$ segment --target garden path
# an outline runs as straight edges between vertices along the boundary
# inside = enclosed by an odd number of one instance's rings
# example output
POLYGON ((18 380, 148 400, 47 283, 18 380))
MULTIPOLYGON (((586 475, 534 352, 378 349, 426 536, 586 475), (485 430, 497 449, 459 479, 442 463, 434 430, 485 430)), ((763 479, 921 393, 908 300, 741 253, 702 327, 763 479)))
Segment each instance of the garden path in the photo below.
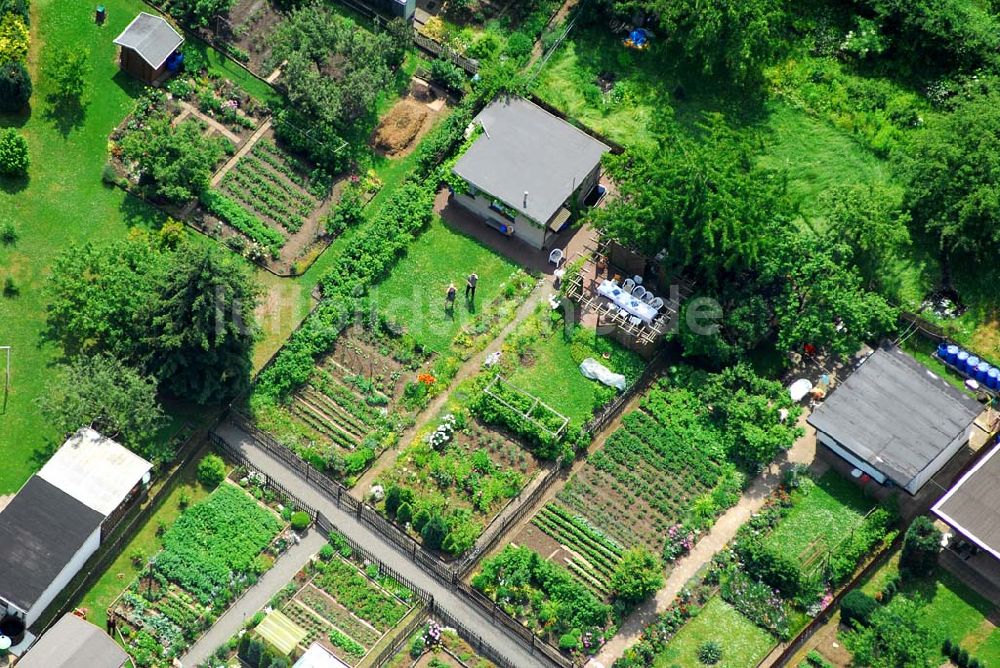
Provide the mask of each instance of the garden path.
POLYGON ((335 527, 371 553, 376 554, 389 566, 416 586, 433 596, 435 606, 445 610, 503 655, 511 664, 520 668, 548 668, 549 664, 504 631, 500 625, 493 623, 489 616, 412 561, 393 544, 351 513, 339 508, 334 500, 313 486, 285 463, 276 459, 259 446, 253 438, 228 421, 217 426, 215 433, 235 448, 257 468, 279 483, 306 505, 322 513, 335 527))
POLYGON ((556 292, 547 276, 541 279, 519 308, 512 320, 485 349, 474 355, 463 364, 458 373, 447 389, 434 398, 430 403, 418 416, 414 425, 401 436, 396 446, 384 452, 374 464, 361 477, 351 490, 353 496, 363 499, 372 484, 379 475, 393 465, 400 453, 412 443, 414 437, 439 415, 445 406, 452 391, 459 384, 480 371, 487 355, 499 350, 504 340, 522 321, 533 313, 536 306, 551 293, 556 292))
POLYGON ((224 136, 234 144, 238 145, 240 141, 239 137, 226 127, 214 119, 202 113, 188 102, 181 100, 179 103, 183 111, 186 111, 190 115, 194 116, 224 136))
POLYGON ((601 668, 610 666, 623 655, 624 651, 638 641, 644 628, 655 621, 656 615, 667 609, 688 581, 735 537, 737 530, 757 512, 782 481, 784 472, 793 466, 799 464, 809 465, 815 474, 820 475, 826 470, 827 464, 816 457, 816 445, 815 430, 805 423, 807 413, 803 412, 798 424, 805 429, 805 435, 796 441, 790 449, 783 453, 754 480, 744 493, 739 502, 720 517, 707 534, 700 539, 690 553, 676 562, 664 585, 653 598, 641 605, 625 620, 616 636, 606 644, 600 653, 588 662, 587 668, 601 668))
POLYGON ((209 659, 216 649, 225 643, 240 630, 246 621, 265 606, 275 594, 279 592, 327 541, 320 531, 313 528, 303 540, 279 557, 273 566, 232 606, 213 625, 181 658, 182 666, 197 666, 209 659))
POLYGON ((271 118, 267 118, 247 140, 241 148, 236 152, 211 179, 211 185, 214 187, 218 185, 226 174, 234 167, 239 160, 251 150, 257 142, 271 127, 271 118))
MULTIPOLYGON (((557 12, 551 19, 542 32, 542 36, 551 28, 559 25, 569 13, 578 4, 579 0, 566 0, 557 12)), ((542 38, 541 36, 535 41, 530 61, 526 69, 530 69, 533 64, 543 55, 542 38)))

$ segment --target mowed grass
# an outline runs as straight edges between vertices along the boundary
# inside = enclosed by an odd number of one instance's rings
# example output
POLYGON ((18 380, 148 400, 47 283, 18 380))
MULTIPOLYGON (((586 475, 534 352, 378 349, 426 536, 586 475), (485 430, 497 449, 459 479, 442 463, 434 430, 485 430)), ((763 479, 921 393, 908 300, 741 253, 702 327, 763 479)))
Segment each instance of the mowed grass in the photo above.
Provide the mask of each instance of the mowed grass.
POLYGON ((435 216, 430 226, 409 248, 405 257, 400 260, 388 277, 371 291, 372 305, 383 315, 405 325, 407 331, 419 343, 432 350, 444 351, 463 325, 469 322, 480 309, 500 295, 505 283, 517 267, 481 243, 448 227, 439 217, 435 216), (473 272, 477 273, 479 280, 474 303, 467 301, 464 297, 467 276, 473 272), (453 309, 446 309, 446 292, 450 281, 459 289, 453 309))
POLYGON ((806 493, 797 490, 792 493, 793 505, 785 516, 767 537, 766 545, 789 560, 799 564, 816 554, 829 552, 841 541, 847 538, 853 529, 860 524, 865 514, 875 506, 874 502, 865 498, 861 490, 851 482, 832 471, 822 476, 806 493))
MULTIPOLYGON (((32 4, 30 68, 34 84, 30 114, 0 115, 0 127, 15 127, 28 138, 31 164, 27 179, 0 179, 0 220, 14 221, 20 236, 13 246, 0 246, 0 281, 12 276, 20 293, 15 297, 0 297, 0 344, 13 346, 11 384, 6 398, 0 394, 0 447, 5 455, 5 465, 0 471, 0 494, 14 492, 41 464, 44 454, 62 439, 36 409, 35 401, 54 376, 61 350, 44 339, 46 304, 44 286, 55 256, 74 245, 89 242, 100 244, 124 237, 131 228, 156 229, 165 219, 159 211, 101 182, 101 170, 107 158, 108 133, 129 113, 143 86, 119 70, 114 39, 140 11, 152 11, 140 0, 107 0, 108 21, 100 27, 93 20, 93 5, 67 0, 35 0, 32 4), (54 88, 39 65, 47 53, 61 47, 88 54, 84 100, 80 113, 56 114, 47 98, 54 88)), ((272 89, 211 49, 201 46, 211 67, 263 99, 273 96, 272 89)), ((302 298, 297 296, 296 315, 304 313, 302 298)), ((293 317, 286 314, 284 330, 290 330, 293 317)))
POLYGON ((705 641, 718 641, 722 648, 721 662, 715 664, 717 668, 747 668, 757 665, 769 652, 776 642, 769 634, 755 625, 717 595, 707 603, 697 616, 681 629, 655 661, 655 668, 670 668, 674 666, 693 667, 702 665, 698 659, 698 649, 705 641))
MULTIPOLYGON (((971 589, 945 568, 938 566, 930 576, 914 581, 903 581, 900 588, 901 594, 921 602, 921 620, 927 627, 935 644, 940 646, 946 638, 959 643, 974 656, 985 661, 987 666, 1000 665, 1000 630, 988 619, 997 614, 998 606, 971 589)), ((862 586, 862 591, 873 596, 880 591, 889 577, 899 573, 898 552, 862 586)))

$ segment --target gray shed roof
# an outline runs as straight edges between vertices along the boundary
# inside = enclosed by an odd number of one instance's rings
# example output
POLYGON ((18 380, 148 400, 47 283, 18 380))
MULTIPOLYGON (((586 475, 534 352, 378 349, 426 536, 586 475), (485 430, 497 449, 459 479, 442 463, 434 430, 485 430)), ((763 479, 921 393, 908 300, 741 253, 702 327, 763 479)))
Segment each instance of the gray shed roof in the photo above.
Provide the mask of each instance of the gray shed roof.
POLYGON ((475 118, 484 130, 454 166, 454 172, 466 181, 540 224, 545 224, 599 163, 602 155, 610 148, 577 128, 522 98, 510 97, 495 100, 475 118), (526 207, 524 192, 528 192, 526 207))
POLYGON ((827 434, 843 447, 903 487, 907 486, 940 454, 958 441, 966 439, 969 427, 983 409, 978 403, 896 347, 885 345, 875 352, 809 416, 808 422, 819 431, 827 434))
POLYGON ((176 49, 183 43, 183 39, 165 19, 145 12, 141 12, 113 42, 117 45, 134 50, 145 62, 155 69, 159 68, 176 49))
POLYGON ((1000 449, 999 445, 987 454, 948 491, 933 507, 934 512, 966 537, 1000 559, 1000 457, 996 456, 1000 449))
POLYGON ((18 663, 19 668, 121 668, 127 660, 127 655, 110 636, 94 625, 71 614, 66 614, 42 635, 18 663))
POLYGON ((104 520, 105 516, 34 474, 0 514, 0 596, 25 611, 29 610, 104 520))

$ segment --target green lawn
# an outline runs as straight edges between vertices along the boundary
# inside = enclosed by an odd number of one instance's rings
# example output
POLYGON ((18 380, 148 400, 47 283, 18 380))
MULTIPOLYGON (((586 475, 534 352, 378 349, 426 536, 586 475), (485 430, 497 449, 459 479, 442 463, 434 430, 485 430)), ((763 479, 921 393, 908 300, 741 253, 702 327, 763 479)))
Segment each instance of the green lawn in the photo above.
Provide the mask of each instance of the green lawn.
POLYGON ((389 276, 372 290, 372 302, 379 312, 405 325, 409 333, 421 344, 435 351, 444 352, 462 326, 471 320, 476 311, 499 295, 504 283, 517 267, 481 243, 448 227, 440 218, 435 217, 430 227, 410 246, 406 255, 395 267, 389 276), (476 271, 479 281, 474 304, 464 299, 466 277, 476 271), (449 282, 454 282, 459 291, 453 310, 445 310, 445 295, 449 282))
POLYGON ((822 476, 806 493, 795 491, 792 495, 794 504, 766 539, 766 545, 793 562, 799 563, 816 553, 829 551, 848 536, 854 527, 858 526, 867 512, 875 505, 873 501, 866 499, 858 487, 835 472, 831 471, 822 476))
MULTIPOLYGON (((988 666, 1000 665, 1000 630, 987 619, 997 611, 998 607, 969 588, 947 570, 939 567, 932 575, 914 582, 904 582, 900 589, 901 594, 915 598, 923 602, 922 617, 937 644, 941 645, 946 637, 957 641, 973 655, 985 661, 988 666)), ((862 586, 862 590, 873 596, 882 588, 888 577, 898 573, 898 553, 862 586)))
POLYGON ((749 668, 758 664, 769 652, 776 642, 769 634, 748 620, 720 597, 716 596, 709 601, 694 619, 684 626, 670 642, 664 652, 657 657, 654 666, 658 668, 670 668, 674 666, 693 667, 702 665, 697 658, 697 650, 703 642, 714 640, 722 645, 722 660, 716 664, 717 668, 749 668))

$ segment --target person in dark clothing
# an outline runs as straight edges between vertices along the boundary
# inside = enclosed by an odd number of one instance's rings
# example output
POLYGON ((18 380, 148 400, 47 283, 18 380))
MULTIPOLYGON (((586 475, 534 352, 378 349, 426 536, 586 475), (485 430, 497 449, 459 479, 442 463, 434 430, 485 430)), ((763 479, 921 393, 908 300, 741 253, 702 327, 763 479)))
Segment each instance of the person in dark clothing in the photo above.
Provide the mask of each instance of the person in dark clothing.
POLYGON ((470 301, 474 301, 476 288, 478 281, 478 275, 474 272, 468 276, 465 294, 466 299, 470 301))
POLYGON ((450 283, 447 289, 446 296, 446 302, 445 306, 446 310, 453 308, 457 293, 457 289, 454 283, 450 283))

